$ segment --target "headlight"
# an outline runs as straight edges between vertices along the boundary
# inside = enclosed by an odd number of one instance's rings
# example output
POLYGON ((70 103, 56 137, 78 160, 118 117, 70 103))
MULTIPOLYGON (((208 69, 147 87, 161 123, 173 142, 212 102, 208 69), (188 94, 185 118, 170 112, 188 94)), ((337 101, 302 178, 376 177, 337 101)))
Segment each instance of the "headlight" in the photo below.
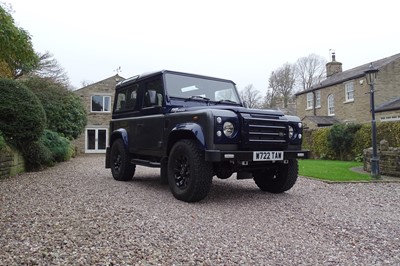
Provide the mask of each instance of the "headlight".
POLYGON ((225 135, 225 136, 230 138, 233 137, 234 131, 234 125, 230 122, 225 122, 223 125, 223 131, 225 135))
POLYGON ((288 126, 289 132, 289 139, 292 139, 294 135, 294 128, 290 125, 288 126))

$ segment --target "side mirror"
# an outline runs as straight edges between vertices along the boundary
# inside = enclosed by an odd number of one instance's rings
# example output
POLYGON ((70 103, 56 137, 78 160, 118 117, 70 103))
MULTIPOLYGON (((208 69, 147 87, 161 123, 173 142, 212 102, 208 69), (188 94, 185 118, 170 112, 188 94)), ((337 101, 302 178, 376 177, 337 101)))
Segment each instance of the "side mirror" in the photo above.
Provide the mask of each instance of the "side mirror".
POLYGON ((146 93, 146 105, 148 106, 157 105, 157 92, 154 90, 148 90, 146 93))

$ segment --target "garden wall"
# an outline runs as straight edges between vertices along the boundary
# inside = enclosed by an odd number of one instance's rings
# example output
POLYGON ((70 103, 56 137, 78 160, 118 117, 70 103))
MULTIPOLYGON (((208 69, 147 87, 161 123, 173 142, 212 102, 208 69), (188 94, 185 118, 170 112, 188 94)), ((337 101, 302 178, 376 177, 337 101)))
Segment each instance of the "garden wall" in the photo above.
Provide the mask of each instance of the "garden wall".
POLYGON ((6 146, 1 149, 0 150, 0 179, 8 178, 8 177, 17 175, 17 174, 25 171, 25 165, 24 160, 21 154, 17 151, 8 146, 6 146))
MULTIPOLYGON (((389 147, 389 143, 385 140, 381 140, 378 151, 379 160, 379 164, 380 174, 390 176, 396 177, 400 177, 400 148, 389 147)), ((364 171, 371 172, 371 168, 372 148, 364 149, 364 171)))

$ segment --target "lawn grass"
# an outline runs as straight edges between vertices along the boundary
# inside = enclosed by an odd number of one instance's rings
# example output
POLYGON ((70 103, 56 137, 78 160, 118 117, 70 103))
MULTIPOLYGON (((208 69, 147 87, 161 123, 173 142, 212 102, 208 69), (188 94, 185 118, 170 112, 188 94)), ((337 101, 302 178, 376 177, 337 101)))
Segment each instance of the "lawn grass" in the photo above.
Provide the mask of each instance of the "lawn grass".
POLYGON ((355 172, 350 169, 356 167, 362 166, 362 163, 355 162, 323 160, 313 160, 299 160, 299 175, 309 177, 330 181, 342 182, 353 181, 367 181, 371 180, 370 174, 364 174, 355 172))

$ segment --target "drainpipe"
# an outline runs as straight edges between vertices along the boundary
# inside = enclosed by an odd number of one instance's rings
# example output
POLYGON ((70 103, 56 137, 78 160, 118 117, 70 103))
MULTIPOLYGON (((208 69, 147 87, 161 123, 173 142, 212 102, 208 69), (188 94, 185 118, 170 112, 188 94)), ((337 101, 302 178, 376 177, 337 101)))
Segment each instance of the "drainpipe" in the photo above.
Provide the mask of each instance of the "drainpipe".
POLYGON ((316 95, 315 91, 312 91, 313 95, 313 115, 316 116, 316 104, 315 106, 316 100, 316 95))

